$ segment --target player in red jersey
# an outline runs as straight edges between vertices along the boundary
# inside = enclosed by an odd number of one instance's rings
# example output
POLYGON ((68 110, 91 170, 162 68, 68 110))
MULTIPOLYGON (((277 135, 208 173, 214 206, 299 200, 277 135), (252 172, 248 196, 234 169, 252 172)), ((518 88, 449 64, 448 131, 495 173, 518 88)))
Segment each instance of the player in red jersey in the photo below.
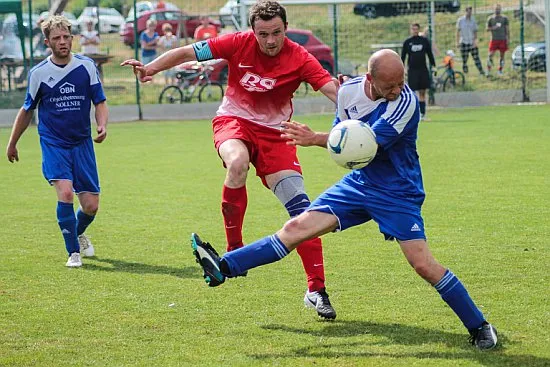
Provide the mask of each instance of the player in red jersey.
MULTIPOLYGON (((250 9, 249 20, 253 30, 223 35, 169 51, 147 65, 132 59, 124 61, 121 65, 131 65, 142 82, 151 81, 153 75, 184 62, 222 58, 228 61, 229 70, 227 91, 213 121, 214 143, 227 171, 222 192, 222 209, 227 241, 227 252, 243 246, 242 229, 247 203, 246 179, 250 163, 255 166, 257 175, 284 205, 292 218, 309 207, 310 201, 305 191, 301 169, 295 146, 287 144, 287 140, 281 137, 282 121, 290 121, 293 112, 292 101, 293 94, 304 80, 315 90, 319 90, 335 103, 338 84, 316 59, 301 46, 289 40, 285 35, 287 24, 285 8, 275 1, 259 1, 250 9)), ((325 290, 324 267, 321 240, 316 238, 301 244, 297 249, 307 275, 308 287, 304 300, 306 305, 316 309, 320 317, 333 319, 337 316, 325 290)))

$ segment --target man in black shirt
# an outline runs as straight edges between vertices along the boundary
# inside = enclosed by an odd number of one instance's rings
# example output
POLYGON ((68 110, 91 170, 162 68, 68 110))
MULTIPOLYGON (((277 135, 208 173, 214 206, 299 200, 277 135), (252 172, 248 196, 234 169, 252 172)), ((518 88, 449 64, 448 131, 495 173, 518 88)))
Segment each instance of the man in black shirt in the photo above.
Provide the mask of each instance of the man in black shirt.
POLYGON ((411 25, 411 37, 405 40, 403 44, 401 57, 404 64, 408 54, 408 84, 411 89, 417 92, 422 120, 426 120, 425 114, 426 112, 425 91, 430 87, 430 75, 426 63, 426 55, 428 56, 431 66, 435 68, 435 62, 430 42, 427 38, 419 35, 420 26, 417 22, 411 25))

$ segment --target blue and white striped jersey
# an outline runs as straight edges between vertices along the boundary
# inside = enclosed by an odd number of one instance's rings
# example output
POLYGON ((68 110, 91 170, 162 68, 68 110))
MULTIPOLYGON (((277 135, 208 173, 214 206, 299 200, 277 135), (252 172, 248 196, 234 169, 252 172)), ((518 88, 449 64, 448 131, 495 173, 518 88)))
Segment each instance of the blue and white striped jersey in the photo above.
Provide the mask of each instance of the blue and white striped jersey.
POLYGON ((350 79, 339 88, 336 117, 333 126, 341 121, 349 119, 357 119, 368 123, 376 134, 376 140, 379 146, 378 152, 374 160, 367 166, 351 173, 356 179, 386 198, 404 199, 417 205, 422 203, 425 196, 419 159, 416 148, 417 133, 420 117, 418 100, 414 92, 406 84, 397 100, 391 102, 381 98, 373 102, 365 93, 366 76, 350 79))
POLYGON ((66 147, 71 147, 91 136, 91 126, 90 115, 91 103, 97 104, 106 100, 97 69, 93 60, 84 56, 73 54, 71 60, 67 65, 59 66, 53 63, 50 56, 30 70, 27 91, 23 108, 28 111, 39 107, 38 115, 39 119, 38 131, 41 138, 51 144, 66 147))

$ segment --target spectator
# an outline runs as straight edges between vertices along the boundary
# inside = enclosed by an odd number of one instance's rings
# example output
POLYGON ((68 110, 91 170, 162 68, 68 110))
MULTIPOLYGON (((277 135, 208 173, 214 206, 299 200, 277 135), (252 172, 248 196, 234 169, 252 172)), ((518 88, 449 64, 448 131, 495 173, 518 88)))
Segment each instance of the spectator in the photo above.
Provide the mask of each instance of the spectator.
MULTIPOLYGON (((46 45, 45 41, 45 37, 43 33, 44 32, 38 32, 33 38, 33 47, 35 54, 35 56, 48 56, 52 54, 51 48, 46 45)), ((44 19, 40 19, 37 23, 37 28, 40 29, 44 19)))
POLYGON ((200 25, 195 29, 194 38, 196 42, 202 41, 211 38, 216 37, 218 34, 217 30, 215 26, 211 24, 209 18, 206 16, 201 16, 200 21, 201 21, 201 25, 200 25))
POLYGON ((146 30, 141 34, 140 38, 142 62, 144 64, 148 64, 156 58, 157 54, 157 50, 159 38, 159 34, 155 31, 157 23, 154 19, 149 19, 146 23, 146 30))
POLYGON ((428 56, 431 67, 435 67, 435 61, 429 39, 419 35, 420 26, 417 22, 411 25, 411 34, 413 35, 404 41, 402 51, 401 58, 404 64, 408 55, 408 83, 411 89, 417 93, 419 101, 421 117, 422 120, 428 121, 425 115, 426 111, 425 92, 430 86, 430 74, 426 64, 426 56, 428 56))
POLYGON ((509 32, 509 22, 506 16, 501 15, 501 5, 497 4, 495 7, 495 13, 488 18, 487 23, 487 31, 491 32, 491 39, 489 45, 489 54, 487 64, 488 74, 489 74, 493 65, 492 57, 497 50, 500 52, 500 60, 498 72, 498 75, 502 75, 504 66, 505 54, 508 48, 508 41, 510 37, 509 32))
POLYGON ((464 73, 468 73, 468 68, 467 63, 470 52, 478 70, 481 75, 485 75, 483 70, 481 61, 479 55, 477 36, 478 26, 476 20, 472 16, 472 6, 467 6, 465 15, 458 18, 456 26, 457 30, 456 37, 457 46, 460 51, 463 63, 463 69, 464 73))
MULTIPOLYGON (((161 54, 166 52, 177 47, 178 47, 178 40, 176 36, 172 33, 173 31, 171 24, 166 23, 162 25, 163 36, 161 36, 158 43, 161 54)), ((167 85, 170 81, 171 84, 176 84, 176 73, 175 68, 170 68, 164 72, 165 82, 167 85)))
POLYGON ((95 54, 99 54, 99 47, 100 41, 99 34, 94 28, 94 24, 91 20, 86 23, 86 30, 83 30, 80 35, 81 53, 86 55, 95 54))
POLYGON ((156 9, 166 9, 166 4, 161 0, 159 0, 156 5, 156 9))

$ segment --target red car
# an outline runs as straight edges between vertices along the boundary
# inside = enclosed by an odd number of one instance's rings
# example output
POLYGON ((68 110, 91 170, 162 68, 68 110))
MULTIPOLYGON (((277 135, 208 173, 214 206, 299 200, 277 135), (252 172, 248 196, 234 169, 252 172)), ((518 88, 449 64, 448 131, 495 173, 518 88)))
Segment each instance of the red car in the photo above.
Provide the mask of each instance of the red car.
MULTIPOLYGON (((310 30, 298 29, 287 29, 286 36, 291 40, 301 45, 318 60, 323 67, 332 74, 334 75, 334 60, 331 48, 316 37, 313 34, 310 30)), ((218 60, 220 61, 211 65, 214 69, 209 79, 223 84, 227 82, 228 68, 226 60, 218 60)), ((192 64, 183 64, 178 67, 184 69, 191 67, 192 64)))
MULTIPOLYGON (((162 28, 163 24, 168 23, 172 25, 173 33, 177 35, 180 24, 186 25, 179 31, 179 37, 183 38, 187 37, 192 39, 196 28, 200 25, 200 21, 199 16, 191 16, 181 11, 176 10, 156 9, 154 10, 146 11, 141 14, 137 20, 138 28, 137 32, 139 36, 146 28, 146 24, 149 19, 157 20, 156 32, 161 36, 163 35, 162 28)), ((131 47, 134 47, 134 22, 130 21, 121 27, 120 36, 123 43, 131 47)), ((221 28, 220 21, 210 20, 211 24, 215 25, 219 32, 221 28)))

